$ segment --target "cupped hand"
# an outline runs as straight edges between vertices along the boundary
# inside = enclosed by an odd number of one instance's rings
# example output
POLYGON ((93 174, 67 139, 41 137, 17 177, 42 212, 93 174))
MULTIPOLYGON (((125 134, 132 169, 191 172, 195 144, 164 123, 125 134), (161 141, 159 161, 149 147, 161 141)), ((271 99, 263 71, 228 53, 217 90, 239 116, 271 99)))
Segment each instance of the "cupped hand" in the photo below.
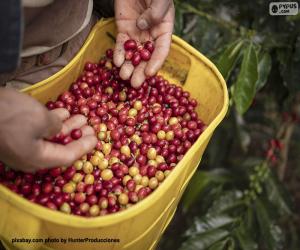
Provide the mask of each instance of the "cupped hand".
POLYGON ((14 169, 30 172, 43 168, 61 166, 66 166, 70 165, 76 160, 93 149, 97 143, 97 139, 92 128, 86 125, 87 121, 85 117, 81 115, 70 116, 69 112, 65 109, 57 109, 49 111, 37 101, 27 95, 8 89, 0 89, 0 96, 0 160, 7 164, 14 169), (78 140, 72 142, 66 145, 62 145, 50 142, 48 139, 60 132, 67 134, 75 128, 81 128, 83 136, 78 140))
POLYGON ((131 83, 133 87, 139 87, 144 81, 146 77, 155 75, 164 62, 169 52, 174 23, 174 5, 172 0, 115 0, 115 14, 118 31, 113 61, 116 66, 121 67, 120 75, 123 80, 127 80, 131 78, 131 83), (138 42, 143 43, 149 40, 154 42, 155 48, 150 60, 148 62, 142 61, 135 69, 130 61, 125 61, 125 51, 123 46, 124 42, 129 39, 133 39, 138 42))

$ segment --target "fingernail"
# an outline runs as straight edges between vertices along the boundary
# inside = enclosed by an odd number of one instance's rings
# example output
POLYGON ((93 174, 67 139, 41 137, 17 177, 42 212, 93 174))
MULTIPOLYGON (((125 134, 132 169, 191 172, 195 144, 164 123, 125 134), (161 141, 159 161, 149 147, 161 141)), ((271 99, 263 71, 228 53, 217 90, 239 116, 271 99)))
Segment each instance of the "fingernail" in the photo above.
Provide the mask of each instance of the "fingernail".
POLYGON ((148 29, 149 27, 148 22, 144 19, 139 19, 137 23, 138 28, 142 30, 148 29))

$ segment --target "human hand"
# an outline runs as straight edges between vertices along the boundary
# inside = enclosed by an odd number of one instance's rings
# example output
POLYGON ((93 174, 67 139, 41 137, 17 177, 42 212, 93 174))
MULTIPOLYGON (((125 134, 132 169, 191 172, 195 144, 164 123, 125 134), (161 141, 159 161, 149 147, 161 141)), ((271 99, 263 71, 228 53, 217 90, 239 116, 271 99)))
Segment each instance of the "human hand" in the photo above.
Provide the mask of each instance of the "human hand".
POLYGON ((131 78, 131 83, 133 87, 139 87, 144 81, 146 77, 155 75, 164 62, 169 52, 174 23, 174 5, 172 0, 115 0, 115 14, 118 31, 113 61, 116 66, 121 67, 120 76, 123 80, 127 80, 131 78), (148 62, 142 61, 135 69, 130 61, 125 61, 125 51, 123 46, 124 42, 129 39, 133 39, 139 42, 154 41, 155 45, 155 49, 149 61, 148 62))
POLYGON ((85 117, 81 115, 76 115, 70 118, 69 112, 65 109, 57 109, 49 111, 37 101, 26 95, 10 89, 0 89, 0 148, 0 160, 7 164, 13 168, 27 172, 31 172, 43 168, 61 166, 68 166, 83 155, 89 152, 95 147, 97 140, 91 127, 86 125, 87 121, 85 117), (60 132, 67 134, 75 128, 81 128, 83 134, 81 138, 64 146, 59 144, 50 142, 44 139, 50 138, 60 132))

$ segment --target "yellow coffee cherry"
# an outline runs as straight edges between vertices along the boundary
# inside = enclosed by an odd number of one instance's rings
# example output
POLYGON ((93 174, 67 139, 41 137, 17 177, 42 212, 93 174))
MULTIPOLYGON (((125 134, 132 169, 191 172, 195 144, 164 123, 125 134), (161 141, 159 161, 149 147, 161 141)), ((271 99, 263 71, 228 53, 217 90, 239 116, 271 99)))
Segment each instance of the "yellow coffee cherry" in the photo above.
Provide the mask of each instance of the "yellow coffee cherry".
POLYGON ((106 124, 102 123, 100 123, 99 126, 99 131, 106 132, 107 131, 107 127, 106 124))
POLYGON ((177 117, 172 117, 170 118, 168 123, 170 124, 168 125, 174 125, 178 123, 178 121, 177 117))
POLYGON ((105 159, 100 160, 99 165, 98 163, 98 168, 102 170, 106 169, 107 168, 108 168, 109 163, 107 159, 103 158, 105 159))
POLYGON ((156 172, 155 176, 159 182, 161 182, 165 179, 165 175, 164 175, 163 171, 160 171, 160 170, 156 172))
POLYGON ((91 174, 87 174, 84 179, 85 184, 94 184, 94 176, 91 174))
POLYGON ((109 155, 111 151, 112 147, 113 146, 109 143, 104 143, 106 144, 103 144, 102 148, 102 152, 103 152, 105 156, 109 155))
POLYGON ((128 157, 130 157, 131 153, 130 149, 128 145, 123 145, 120 150, 121 153, 128 157))
POLYGON ((90 161, 86 161, 83 165, 83 172, 86 174, 91 174, 93 171, 93 166, 91 162, 90 161))
POLYGON ((157 137, 159 140, 164 140, 166 136, 166 134, 164 130, 160 130, 159 132, 158 130, 157 137))
POLYGON ((141 110, 143 106, 141 101, 138 100, 134 102, 134 108, 139 111, 140 110, 141 110))
POLYGON ((152 177, 149 181, 149 184, 148 184, 151 189, 156 189, 158 185, 158 181, 156 177, 152 177))
POLYGON ((112 170, 108 169, 104 169, 101 173, 101 178, 104 180, 108 180, 112 179, 113 175, 113 174, 112 170))
POLYGON ((149 178, 147 176, 143 176, 141 180, 141 185, 145 187, 147 187, 149 183, 149 178))
POLYGON ((63 187, 63 192, 68 193, 70 194, 74 192, 75 190, 73 183, 69 182, 70 183, 66 183, 63 187))
POLYGON ((174 138, 174 132, 172 131, 168 131, 166 134, 166 140, 169 141, 173 140, 174 138))
POLYGON ((95 151, 94 156, 98 156, 101 160, 102 159, 104 158, 104 154, 103 153, 99 151, 95 151))
POLYGON ((95 205, 91 206, 89 210, 89 214, 94 217, 99 215, 100 209, 98 205, 95 205))
POLYGON ((166 162, 165 161, 164 157, 160 155, 159 154, 156 158, 157 165, 158 164, 166 162))
POLYGON ((91 164, 94 166, 98 166, 101 159, 99 156, 93 155, 90 160, 91 164))
POLYGON ((148 149, 147 156, 149 160, 155 160, 157 155, 156 149, 151 147, 151 148, 148 149))
POLYGON ((157 167, 158 164, 157 164, 156 160, 149 160, 148 163, 148 165, 152 166, 157 167))
POLYGON ((109 95, 113 94, 113 88, 112 87, 108 87, 105 89, 105 93, 109 94, 109 95))
POLYGON ((101 131, 97 134, 98 139, 102 141, 104 141, 105 140, 107 136, 107 132, 101 131))
POLYGON ((137 185, 141 184, 142 179, 142 175, 138 174, 134 176, 133 179, 137 185))
POLYGON ((83 161, 79 160, 77 160, 78 161, 75 161, 74 166, 78 172, 80 170, 83 168, 83 161))
POLYGON ((134 134, 133 136, 132 134, 131 140, 135 142, 139 145, 143 142, 142 141, 141 137, 137 136, 139 135, 134 134))
POLYGON ((125 193, 123 193, 119 195, 118 200, 121 205, 125 205, 128 204, 129 199, 127 194, 125 193))
POLYGON ((137 114, 138 113, 136 109, 132 108, 128 111, 128 116, 133 117, 135 117, 137 114))
POLYGON ((129 175, 133 177, 137 175, 138 173, 139 175, 139 168, 135 166, 133 166, 129 168, 129 175))
POLYGON ((71 213, 71 208, 69 204, 65 202, 66 203, 63 203, 60 207, 60 211, 64 213, 69 214, 71 213))
POLYGON ((78 183, 82 181, 83 179, 83 175, 80 173, 75 173, 72 179, 72 180, 74 183, 78 183))

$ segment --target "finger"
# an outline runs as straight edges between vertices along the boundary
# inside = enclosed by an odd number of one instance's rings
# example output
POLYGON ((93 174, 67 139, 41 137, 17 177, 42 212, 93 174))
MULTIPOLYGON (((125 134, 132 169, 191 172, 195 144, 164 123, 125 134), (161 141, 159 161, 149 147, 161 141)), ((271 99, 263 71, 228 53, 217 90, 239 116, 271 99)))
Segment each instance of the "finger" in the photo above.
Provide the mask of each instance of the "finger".
POLYGON ((155 75, 162 66, 169 53, 171 42, 171 33, 166 33, 162 35, 155 41, 155 49, 152 55, 150 60, 147 65, 145 72, 146 76, 151 76, 155 75))
POLYGON ((70 114, 68 110, 64 108, 56 108, 58 109, 51 110, 50 113, 56 116, 62 121, 63 121, 69 118, 70 116, 70 114))
POLYGON ((121 78, 124 80, 128 80, 131 76, 134 70, 134 67, 130 61, 125 61, 121 68, 120 73, 119 73, 121 78))
POLYGON ((145 73, 145 69, 147 65, 147 62, 141 62, 135 69, 132 76, 131 81, 131 83, 132 87, 137 88, 141 86, 145 80, 146 78, 145 73))
POLYGON ((50 111, 46 111, 46 119, 44 129, 42 134, 40 135, 45 138, 50 138, 55 135, 59 133, 61 130, 63 125, 62 121, 67 118, 70 114, 69 113, 66 109, 55 109, 57 110, 50 111))
POLYGON ((73 116, 69 119, 64 122, 62 128, 61 132, 66 135, 67 134, 68 134, 74 129, 80 128, 86 124, 87 124, 87 118, 85 116, 81 115, 78 114, 73 116))
POLYGON ((90 126, 86 126, 88 125, 84 126, 81 128, 83 138, 85 136, 91 135, 95 135, 95 133, 94 129, 90 126))
POLYGON ((161 23, 161 22, 164 18, 170 6, 171 2, 170 0, 152 0, 150 5, 142 14, 137 20, 137 27, 142 30, 146 30, 149 29, 155 25, 161 23))
POLYGON ((129 39, 129 38, 126 34, 120 33, 117 36, 116 40, 116 44, 113 56, 113 60, 114 64, 118 67, 121 67, 125 60, 125 54, 124 45, 125 41, 129 39))
POLYGON ((41 152, 39 155, 38 163, 39 161, 39 166, 47 167, 62 166, 69 166, 75 161, 93 150, 97 143, 97 138, 93 135, 89 135, 83 137, 64 146, 59 144, 53 143, 46 141, 42 141, 41 148, 41 152))

